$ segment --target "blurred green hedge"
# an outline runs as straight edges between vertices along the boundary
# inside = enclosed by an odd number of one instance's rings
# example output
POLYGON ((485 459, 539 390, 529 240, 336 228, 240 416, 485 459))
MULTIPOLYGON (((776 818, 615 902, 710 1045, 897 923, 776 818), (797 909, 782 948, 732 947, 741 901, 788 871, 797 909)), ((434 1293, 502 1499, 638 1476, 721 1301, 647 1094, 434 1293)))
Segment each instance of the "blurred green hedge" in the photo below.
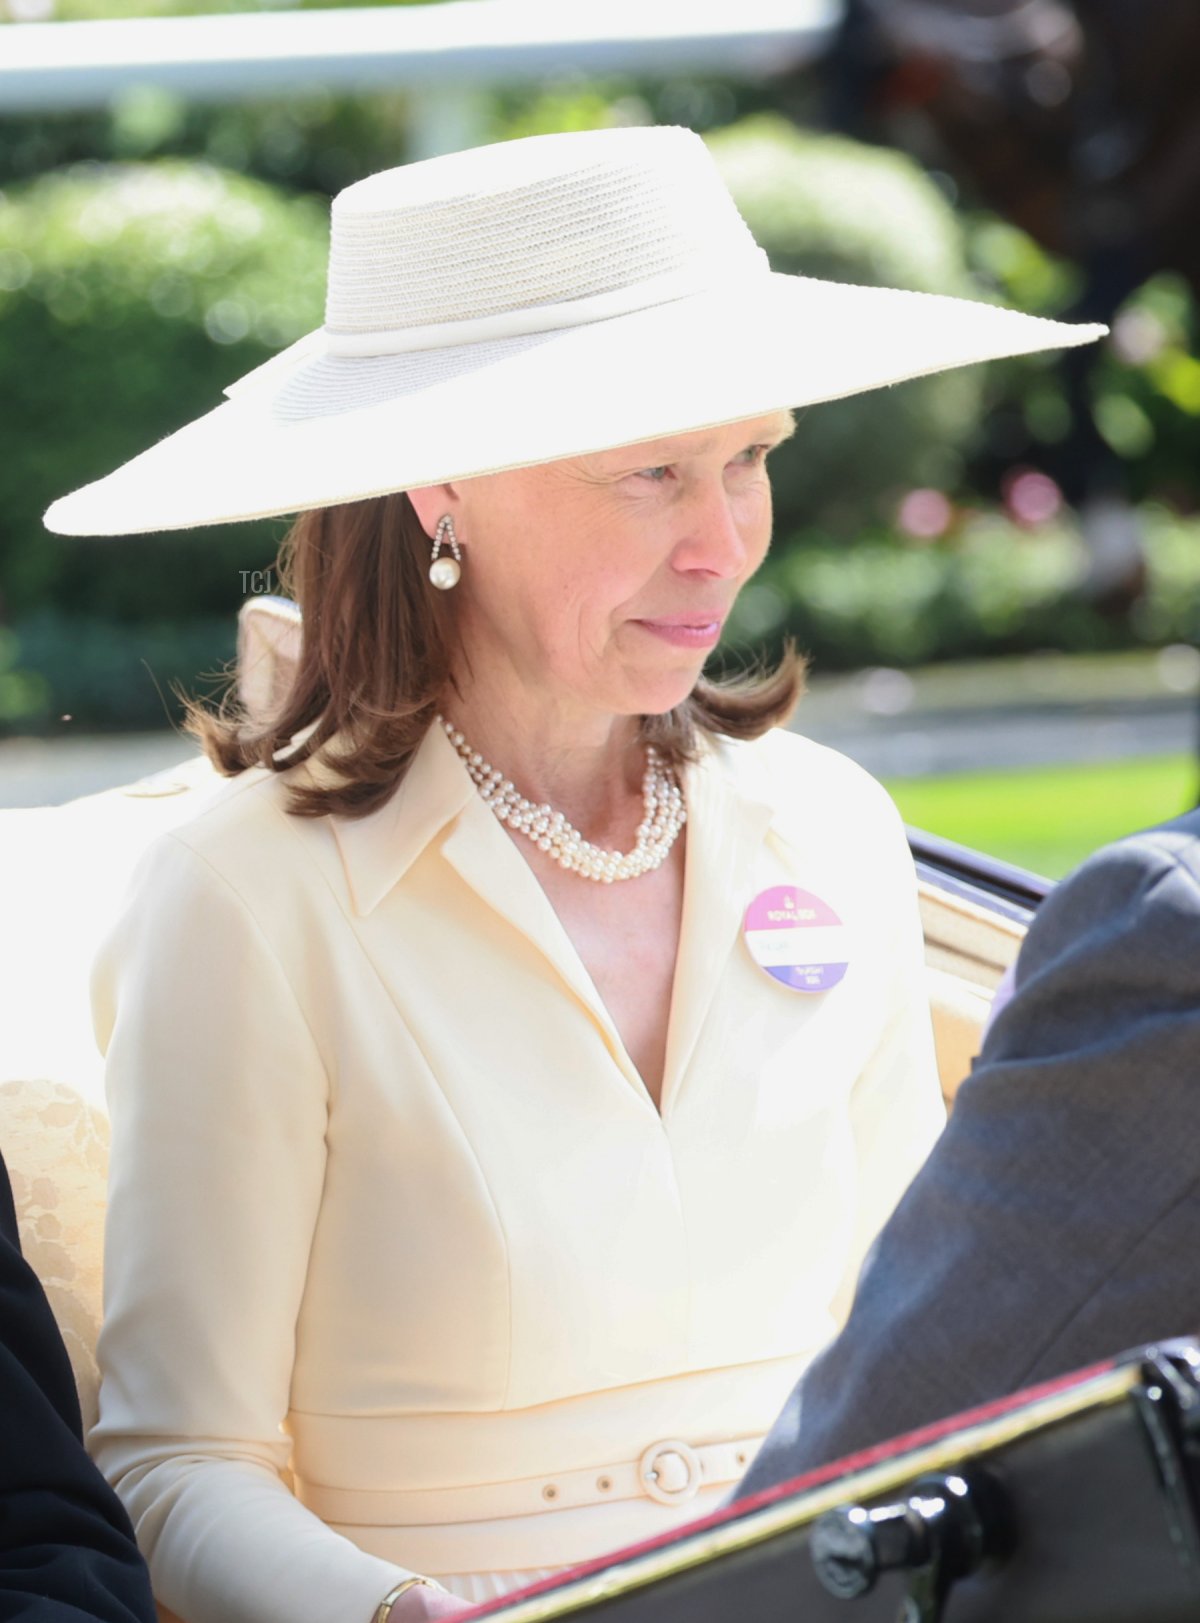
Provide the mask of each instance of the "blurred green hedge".
MULTIPOLYGON (((52 728, 63 713, 90 727, 158 726, 174 710, 165 688, 227 660, 247 575, 271 564, 284 521, 145 537, 71 540, 44 533, 40 516, 47 503, 219 403, 223 386, 321 322, 327 233, 327 203, 206 164, 171 158, 145 163, 74 164, 0 192, 0 626, 0 730, 52 728)), ((917 484, 968 495, 967 465, 987 407, 1017 412, 1035 438, 1051 441, 1062 423, 1047 357, 920 380, 802 412, 798 435, 774 459, 778 543, 763 575, 745 596, 741 634, 776 638, 789 630, 824 669, 1044 647, 1096 648, 1196 634, 1198 537, 1189 526, 1158 522, 1151 537, 1151 591, 1132 622, 1113 625, 1075 599, 1079 559, 1068 531, 1027 533, 997 523, 930 546, 904 545, 889 535, 895 498, 917 484)), ((907 159, 758 115, 708 138, 742 210, 779 270, 1012 301, 1054 314, 1072 294, 1072 276, 1007 226, 957 218, 937 187, 907 159)), ((1191 298, 1161 279, 1131 302, 1142 359, 1105 355, 1097 384, 1102 426, 1149 470, 1169 437, 1181 482, 1188 476, 1190 418, 1200 412, 1200 365, 1189 354, 1195 324, 1191 298)))
POLYGON ((321 322, 327 230, 323 205, 208 166, 169 161, 154 165, 76 166, 7 192, 0 203, 0 442, 0 579, 5 617, 19 619, 42 607, 140 624, 228 612, 241 595, 240 571, 262 567, 274 556, 279 525, 257 525, 145 538, 72 539, 46 533, 40 517, 51 499, 99 475, 222 401, 222 386, 321 322))
MULTIPOLYGON (((743 214, 776 270, 852 283, 979 298, 987 296, 969 272, 963 227, 938 186, 904 155, 795 127, 779 116, 764 113, 711 135, 707 142, 743 214)), ((971 367, 812 407, 800 412, 798 434, 771 460, 778 528, 786 534, 818 523, 842 535, 889 516, 898 496, 913 486, 957 487, 962 481, 965 453, 979 431, 984 368, 971 367)))
MULTIPOLYGON (((74 165, 9 188, 0 201, 0 430, 7 452, 0 468, 0 611, 16 633, 0 726, 35 725, 66 712, 93 725, 153 725, 165 701, 141 671, 137 652, 151 649, 185 679, 191 659, 210 666, 225 657, 247 572, 269 565, 284 525, 279 522, 143 537, 77 540, 44 533, 40 515, 52 498, 99 475, 220 401, 222 386, 321 322, 327 233, 326 203, 203 163, 164 159, 148 163, 74 165)), ((959 292, 968 285, 961 236, 949 207, 909 161, 831 138, 798 134, 781 119, 755 118, 714 137, 713 146, 744 211, 780 268, 959 292)), ((962 376, 931 380, 806 414, 796 448, 780 469, 778 520, 782 531, 799 531, 819 514, 835 527, 859 523, 907 471, 932 479, 975 421, 979 383, 962 376)))
POLYGON ((761 572, 742 594, 728 628, 731 646, 778 646, 785 635, 794 639, 820 670, 852 669, 873 664, 913 666, 928 662, 1050 650, 1085 652, 1200 641, 1200 520, 1182 518, 1154 504, 1141 510, 1147 554, 1147 585, 1128 618, 1105 615, 1077 591, 1087 561, 1079 535, 1068 523, 1025 530, 997 515, 976 515, 955 536, 934 543, 902 542, 884 530, 863 533, 851 545, 818 531, 806 536, 803 544, 774 548, 761 572))
MULTIPOLYGON (((794 637, 819 672, 1057 649, 1081 653, 1200 640, 1200 520, 1181 520, 1161 507, 1143 509, 1149 571, 1147 591, 1128 619, 1113 620, 1082 600, 1075 589, 1084 561, 1079 537, 1066 525, 1027 532, 995 516, 974 518, 954 539, 927 544, 903 543, 879 529, 849 544, 818 531, 776 549, 738 602, 722 656, 737 664, 746 650, 777 647, 785 634, 794 637)), ((234 617, 198 617, 183 623, 149 621, 133 626, 102 616, 43 608, 0 633, 0 731, 63 731, 59 718, 68 714, 71 729, 155 728, 178 715, 167 689, 175 679, 196 690, 198 673, 216 680, 233 651, 234 617)))
MULTIPOLYGON (((45 537, 39 513, 54 496, 87 481, 221 400, 221 386, 321 321, 327 228, 324 203, 205 165, 164 159, 148 165, 77 165, 10 190, 0 205, 0 429, 9 452, 0 471, 0 573, 10 616, 51 600, 60 609, 96 607, 130 619, 187 612, 175 593, 180 571, 160 569, 168 543, 130 551, 45 537)), ((942 196, 909 160, 834 138, 800 133, 769 115, 723 131, 711 143, 741 207, 779 269, 942 292, 970 291, 962 233, 942 196)), ((776 507, 781 530, 798 530, 816 520, 844 529, 877 516, 906 483, 954 483, 956 450, 977 426, 980 390, 976 368, 826 405, 805 415, 797 444, 778 458, 776 507)), ((174 561, 185 562, 196 611, 230 604, 231 563, 256 568, 272 549, 240 526, 233 534, 170 540, 174 561)))
POLYGON ((9 732, 92 732, 158 729, 181 719, 172 685, 181 683, 189 692, 216 693, 233 661, 236 629, 232 617, 206 615, 180 621, 143 621, 134 626, 94 613, 65 613, 45 606, 0 632, 0 735, 9 732))

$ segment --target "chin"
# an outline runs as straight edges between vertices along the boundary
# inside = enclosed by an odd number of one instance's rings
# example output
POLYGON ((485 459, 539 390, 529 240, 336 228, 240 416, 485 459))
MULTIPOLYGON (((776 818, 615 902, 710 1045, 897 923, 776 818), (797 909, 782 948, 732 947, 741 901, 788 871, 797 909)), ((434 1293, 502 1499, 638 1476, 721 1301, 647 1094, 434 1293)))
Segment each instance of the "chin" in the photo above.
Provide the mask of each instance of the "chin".
POLYGON ((663 715, 681 705, 691 694, 702 671, 702 667, 690 673, 680 673, 669 679, 662 679, 641 685, 639 697, 635 700, 628 713, 647 716, 663 715))

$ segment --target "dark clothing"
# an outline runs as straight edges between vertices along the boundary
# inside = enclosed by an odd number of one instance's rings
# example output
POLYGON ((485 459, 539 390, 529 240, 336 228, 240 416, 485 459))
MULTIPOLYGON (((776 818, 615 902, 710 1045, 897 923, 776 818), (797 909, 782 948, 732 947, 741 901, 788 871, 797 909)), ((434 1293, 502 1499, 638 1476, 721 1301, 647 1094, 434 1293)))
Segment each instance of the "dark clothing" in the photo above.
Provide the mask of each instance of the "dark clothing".
POLYGON ((803 1376, 741 1487, 739 1497, 876 1442, 1143 1343, 1200 1329, 1200 811, 1100 851, 1055 890, 1039 910, 1018 960, 1014 998, 998 1014, 944 1132, 866 1259, 847 1326, 803 1376))
POLYGON ((125 1512, 83 1449, 78 1401, 69 1360, 39 1282, 19 1251, 15 1213, 6 1170, 0 1159, 0 1623, 151 1623, 155 1616, 148 1577, 125 1512))

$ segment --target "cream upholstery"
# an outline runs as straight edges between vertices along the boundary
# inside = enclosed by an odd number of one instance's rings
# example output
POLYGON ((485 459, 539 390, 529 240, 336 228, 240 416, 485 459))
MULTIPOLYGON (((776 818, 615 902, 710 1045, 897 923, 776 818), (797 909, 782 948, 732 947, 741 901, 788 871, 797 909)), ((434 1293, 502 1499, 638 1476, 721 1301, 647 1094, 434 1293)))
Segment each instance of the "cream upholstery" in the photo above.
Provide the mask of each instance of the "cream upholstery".
POLYGON ((924 880, 920 887, 929 992, 943 1095, 949 1104, 970 1069, 971 1061, 979 1050, 980 1040, 997 983, 1016 958, 1024 932, 1021 924, 941 889, 924 880))
POLYGON ((289 690, 301 642, 301 620, 298 607, 288 599, 271 595, 247 598, 239 611, 237 646, 237 698, 255 717, 265 717, 283 702, 289 690))
POLYGON ((107 1118, 65 1084, 43 1079, 0 1083, 0 1141, 11 1178, 23 1252, 41 1279, 65 1342, 76 1379, 85 1428, 95 1420, 99 1380, 94 1351, 102 1314, 103 1232, 109 1139, 107 1118))

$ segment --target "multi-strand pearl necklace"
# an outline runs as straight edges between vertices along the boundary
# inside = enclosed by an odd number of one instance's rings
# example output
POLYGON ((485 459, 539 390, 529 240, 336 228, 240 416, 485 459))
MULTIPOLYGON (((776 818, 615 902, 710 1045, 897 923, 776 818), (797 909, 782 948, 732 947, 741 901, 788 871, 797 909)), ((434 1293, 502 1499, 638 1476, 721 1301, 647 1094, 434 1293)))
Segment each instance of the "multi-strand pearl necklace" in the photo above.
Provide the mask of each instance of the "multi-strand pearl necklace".
POLYGON ((626 854, 600 848, 585 839, 565 817, 547 804, 534 804, 519 794, 513 784, 471 747, 460 731, 439 714, 437 718, 484 800, 503 824, 529 838, 539 849, 549 854, 562 868, 595 882, 608 883, 633 878, 662 866, 687 818, 682 792, 672 772, 664 766, 654 746, 647 746, 643 793, 644 812, 634 848, 626 854))

